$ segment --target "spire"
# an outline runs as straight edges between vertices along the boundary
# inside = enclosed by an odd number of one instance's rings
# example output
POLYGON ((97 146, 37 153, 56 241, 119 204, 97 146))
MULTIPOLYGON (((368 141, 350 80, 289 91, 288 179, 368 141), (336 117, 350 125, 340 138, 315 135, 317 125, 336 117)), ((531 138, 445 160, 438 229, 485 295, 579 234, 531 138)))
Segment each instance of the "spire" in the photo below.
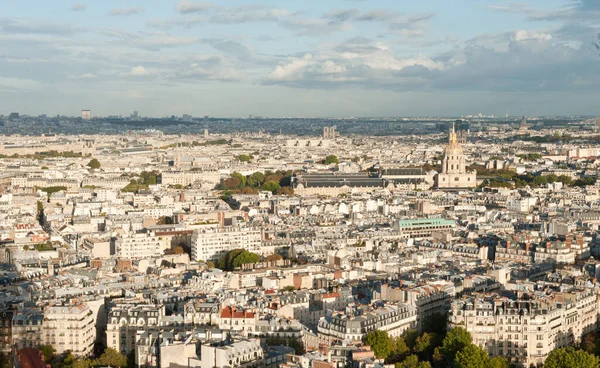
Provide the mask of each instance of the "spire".
POLYGON ((449 135, 449 142, 450 144, 454 144, 457 143, 457 137, 455 131, 455 124, 453 121, 452 126, 452 128, 449 135))

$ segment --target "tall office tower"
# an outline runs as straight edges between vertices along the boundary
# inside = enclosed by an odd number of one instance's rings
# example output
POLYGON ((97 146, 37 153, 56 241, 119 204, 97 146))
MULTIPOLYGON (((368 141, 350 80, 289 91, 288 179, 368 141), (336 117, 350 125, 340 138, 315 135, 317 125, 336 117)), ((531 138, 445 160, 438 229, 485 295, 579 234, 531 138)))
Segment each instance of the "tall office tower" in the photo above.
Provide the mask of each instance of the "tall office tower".
POLYGON ((91 120, 91 110, 81 110, 81 118, 84 120, 91 120))

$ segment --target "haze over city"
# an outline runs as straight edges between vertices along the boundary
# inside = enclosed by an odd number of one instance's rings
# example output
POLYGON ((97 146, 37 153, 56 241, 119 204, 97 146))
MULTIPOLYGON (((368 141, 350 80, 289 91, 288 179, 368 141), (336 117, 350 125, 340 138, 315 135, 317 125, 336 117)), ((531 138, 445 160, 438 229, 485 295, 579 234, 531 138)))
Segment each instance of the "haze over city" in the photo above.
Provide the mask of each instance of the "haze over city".
POLYGON ((600 4, 597 0, 477 1, 360 1, 340 0, 318 1, 97 1, 26 1, 0 2, 0 112, 77 115, 80 109, 92 109, 98 116, 130 114, 135 108, 148 116, 187 115, 231 117, 253 115, 268 116, 457 116, 482 112, 486 114, 537 115, 598 115, 600 66, 598 28, 600 4))

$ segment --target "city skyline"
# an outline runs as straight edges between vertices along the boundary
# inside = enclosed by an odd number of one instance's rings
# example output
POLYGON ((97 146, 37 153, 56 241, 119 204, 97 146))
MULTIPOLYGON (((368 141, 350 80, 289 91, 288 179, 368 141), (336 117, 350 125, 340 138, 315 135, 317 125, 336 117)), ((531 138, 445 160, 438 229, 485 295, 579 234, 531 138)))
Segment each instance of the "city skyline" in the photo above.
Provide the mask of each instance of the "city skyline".
POLYGON ((412 2, 335 0, 324 4, 313 1, 233 1, 97 2, 52 1, 7 2, 0 4, 0 48, 0 110, 4 115, 16 110, 25 114, 76 115, 83 109, 91 109, 94 116, 127 115, 137 109, 149 117, 188 114, 196 116, 311 116, 315 117, 388 116, 458 116, 480 112, 502 116, 507 109, 513 115, 598 115, 600 57, 598 53, 600 4, 594 0, 506 2, 434 1, 425 5, 412 2))

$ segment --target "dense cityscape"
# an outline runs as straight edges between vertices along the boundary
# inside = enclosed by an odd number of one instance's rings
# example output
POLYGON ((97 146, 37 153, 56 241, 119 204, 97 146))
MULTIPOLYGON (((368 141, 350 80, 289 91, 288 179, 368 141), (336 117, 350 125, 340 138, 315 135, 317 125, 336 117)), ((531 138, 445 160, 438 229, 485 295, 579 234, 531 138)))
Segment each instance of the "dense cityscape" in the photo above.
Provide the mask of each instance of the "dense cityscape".
POLYGON ((0 368, 600 368, 600 40, 600 0, 432 0, 424 1, 368 0, 0 0, 0 368))
POLYGON ((5 115, 0 146, 1 317, 0 344, 4 366, 37 359, 55 367, 389 367, 531 367, 554 361, 585 362, 570 366, 597 366, 598 341, 600 250, 600 183, 596 183, 600 150, 600 119, 571 117, 553 118, 480 117, 340 120, 326 119, 271 120, 262 118, 231 120, 231 124, 247 124, 247 131, 227 126, 226 119, 169 117, 181 131, 167 134, 146 118, 99 118, 86 109, 79 118, 5 115), (77 126, 80 134, 66 134, 77 126), (363 123, 363 131, 350 131, 363 123), (111 129, 114 119, 123 121, 111 129))

